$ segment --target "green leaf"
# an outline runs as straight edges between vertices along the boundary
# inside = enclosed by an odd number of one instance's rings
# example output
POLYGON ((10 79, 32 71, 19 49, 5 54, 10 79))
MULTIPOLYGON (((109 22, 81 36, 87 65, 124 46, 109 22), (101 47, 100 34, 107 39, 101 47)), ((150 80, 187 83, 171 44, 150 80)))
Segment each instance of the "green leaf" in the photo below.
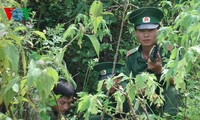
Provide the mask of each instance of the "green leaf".
POLYGON ((171 60, 176 58, 177 52, 178 51, 175 47, 171 52, 170 58, 171 60))
POLYGON ((72 25, 69 27, 68 28, 63 35, 63 39, 65 40, 66 38, 71 36, 72 38, 76 33, 77 29, 78 28, 74 27, 74 25, 72 25))
POLYGON ((26 99, 28 98, 23 97, 22 100, 22 101, 27 102, 28 102, 33 109, 34 109, 36 105, 35 106, 35 102, 34 104, 31 100, 26 99))
POLYGON ((37 31, 31 31, 34 33, 37 35, 38 35, 45 40, 47 40, 45 34, 43 32, 37 31))
POLYGON ((55 84, 56 82, 57 84, 58 78, 58 74, 56 70, 52 68, 48 67, 47 70, 47 74, 53 78, 55 84))
MULTIPOLYGON (((4 26, 8 25, 6 24, 10 24, 5 13, 4 9, 2 8, 4 8, 3 4, 0 4, 0 9, 1 7, 0 12, 0 21, 1 21, 5 21, 3 22, 4 23, 0 22, 5 25, 4 26)), ((0 32, 2 29, 1 28, 2 26, 0 24, 0 32)), ((1 33, 0 35, 1 37, 1 33)))
POLYGON ((61 64, 63 60, 64 55, 64 51, 60 50, 62 51, 60 51, 56 54, 56 58, 55 59, 56 63, 61 64))
POLYGON ((3 120, 14 120, 12 119, 8 116, 6 114, 0 113, 0 118, 3 120))
POLYGON ((5 58, 6 54, 5 53, 5 49, 2 47, 0 47, 0 59, 2 62, 5 58))
POLYGON ((189 49, 191 49, 198 53, 199 55, 200 53, 200 45, 196 45, 198 46, 194 46, 189 49))
POLYGON ((190 62, 194 60, 195 60, 195 58, 193 52, 194 51, 187 51, 184 56, 186 60, 185 62, 189 63, 190 62))
POLYGON ((12 89, 8 89, 6 93, 6 94, 3 95, 3 99, 5 104, 7 105, 11 103, 12 102, 13 102, 14 95, 14 91, 12 89))
POLYGON ((137 86, 138 90, 139 89, 146 87, 146 83, 145 85, 146 79, 144 72, 143 74, 136 75, 135 82, 137 86))
POLYGON ((114 82, 113 79, 109 78, 107 80, 106 78, 105 85, 106 83, 106 87, 108 90, 113 86, 114 82))
POLYGON ((19 79, 19 77, 16 77, 11 80, 9 82, 6 87, 4 91, 4 95, 5 94, 16 84, 19 79))
POLYGON ((115 15, 111 12, 104 12, 101 14, 106 15, 110 15, 114 16, 115 15))
POLYGON ((126 86, 126 91, 128 94, 128 96, 131 102, 132 101, 135 99, 136 92, 137 92, 135 87, 136 87, 134 83, 132 82, 134 81, 129 81, 129 82, 126 86))
POLYGON ((90 99, 91 95, 85 95, 79 99, 80 101, 78 105, 78 110, 76 111, 81 112, 82 112, 88 109, 90 103, 90 99))
MULTIPOLYGON (((6 32, 5 28, 6 30, 6 28, 4 24, 2 23, 0 23, 0 37, 1 37, 8 33, 9 32, 6 32)), ((1 18, 0 17, 0 19, 1 19, 1 18)))
POLYGON ((150 95, 155 92, 155 90, 157 87, 157 85, 155 81, 153 81, 157 79, 156 78, 154 74, 148 74, 150 75, 146 76, 147 77, 147 81, 146 85, 147 85, 146 93, 150 95))
POLYGON ((81 36, 78 40, 78 44, 81 49, 82 47, 82 38, 81 36))
POLYGON ((139 109, 139 106, 141 106, 141 100, 137 99, 136 100, 134 105, 134 109, 137 110, 139 109))
POLYGON ((122 110, 123 112, 123 104, 125 100, 125 96, 119 91, 116 91, 114 94, 115 99, 117 103, 116 107, 117 111, 121 112, 122 110))
POLYGON ((40 75, 42 71, 38 68, 36 66, 36 62, 32 60, 31 60, 28 66, 29 70, 28 68, 27 81, 27 86, 30 87, 33 85, 35 85, 36 81, 40 75))
POLYGON ((36 52, 31 50, 30 49, 29 57, 30 61, 32 59, 35 61, 39 60, 39 58, 40 60, 42 56, 36 52))
POLYGON ((27 72, 27 67, 26 69, 27 65, 26 56, 23 48, 21 51, 22 62, 23 66, 24 77, 25 76, 27 72))
POLYGON ((62 74, 63 73, 65 78, 70 82, 68 83, 71 83, 76 90, 77 86, 77 85, 73 79, 66 66, 60 63, 59 64, 59 68, 60 66, 62 70, 62 74))
POLYGON ((96 37, 97 36, 91 35, 87 35, 92 43, 98 57, 99 57, 100 44, 96 37))
POLYGON ((21 6, 18 2, 14 1, 10 1, 10 2, 14 7, 21 8, 21 6))
POLYGON ((50 95, 52 88, 53 90, 54 85, 54 81, 52 77, 48 75, 47 70, 48 69, 44 69, 41 73, 36 82, 36 87, 40 96, 44 100, 50 95))
POLYGON ((102 88, 104 81, 105 80, 102 80, 98 82, 98 84, 97 91, 100 92, 102 88))
POLYGON ((5 52, 8 59, 12 66, 13 71, 17 73, 18 71, 19 58, 19 54, 18 50, 15 46, 7 45, 5 49, 5 52))
POLYGON ((24 31, 25 30, 26 32, 27 28, 24 26, 20 26, 22 27, 16 27, 13 32, 24 31))
POLYGON ((12 40, 16 40, 15 41, 19 46, 22 38, 21 37, 16 35, 12 33, 8 33, 6 37, 9 38, 14 39, 12 40))
POLYGON ((163 1, 163 5, 167 5, 166 4, 170 6, 171 8, 172 6, 172 5, 171 1, 163 1))
POLYGON ((86 15, 82 14, 78 14, 76 18, 77 22, 79 22, 79 26, 81 21, 82 21, 85 26, 88 22, 88 17, 86 15))
POLYGON ((101 16, 96 18, 95 18, 93 22, 94 30, 95 35, 97 32, 97 28, 98 30, 99 25, 103 19, 103 17, 101 16))
POLYGON ((23 0, 24 4, 24 7, 27 7, 28 0, 23 0))
POLYGON ((94 1, 91 6, 89 12, 92 17, 98 17, 102 15, 103 8, 103 4, 99 1, 94 1))
POLYGON ((93 114, 97 114, 98 113, 97 102, 96 98, 97 100, 96 96, 91 96, 90 98, 90 102, 88 110, 89 113, 93 114))

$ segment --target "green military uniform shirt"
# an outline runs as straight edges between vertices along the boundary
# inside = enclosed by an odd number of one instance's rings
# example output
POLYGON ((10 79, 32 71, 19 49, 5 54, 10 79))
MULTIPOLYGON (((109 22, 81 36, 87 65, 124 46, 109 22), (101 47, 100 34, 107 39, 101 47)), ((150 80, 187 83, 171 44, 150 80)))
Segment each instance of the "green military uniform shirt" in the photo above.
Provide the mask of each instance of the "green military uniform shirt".
MULTIPOLYGON (((128 75, 132 72, 134 78, 137 74, 138 74, 147 70, 147 61, 142 58, 142 52, 141 54, 142 48, 141 44, 140 46, 137 47, 133 49, 128 51, 127 55, 126 68, 127 75, 128 75)), ((176 115, 178 110, 177 109, 179 105, 180 107, 180 99, 177 91, 176 91, 174 86, 169 86, 168 88, 164 87, 165 105, 163 107, 163 111, 171 115, 176 115)), ((161 48, 159 51, 159 52, 161 56, 163 67, 165 63, 165 58, 169 57, 170 55, 171 46, 168 46, 168 52, 166 53, 163 52, 161 48)), ((160 75, 156 75, 158 80, 160 77, 160 75)))
MULTIPOLYGON (((137 47, 128 51, 127 55, 126 68, 127 75, 129 75, 132 71, 132 73, 134 77, 138 74, 145 71, 146 69, 147 71, 147 61, 142 58, 142 53, 141 55, 142 47, 141 45, 137 47)), ((163 52, 161 48, 159 52, 160 53, 162 61, 163 67, 165 63, 164 62, 165 58, 170 56, 170 52, 169 52, 171 48, 169 45, 168 50, 168 52, 166 53, 161 53, 163 52)))

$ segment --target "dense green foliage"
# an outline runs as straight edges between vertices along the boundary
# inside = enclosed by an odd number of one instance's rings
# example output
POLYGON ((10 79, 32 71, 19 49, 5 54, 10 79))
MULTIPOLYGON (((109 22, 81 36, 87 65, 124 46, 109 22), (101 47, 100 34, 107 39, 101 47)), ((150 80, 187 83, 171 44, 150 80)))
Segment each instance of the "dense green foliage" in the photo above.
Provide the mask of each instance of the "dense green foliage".
MULTIPOLYGON (((128 22, 127 17, 131 11, 137 8, 145 6, 154 6, 159 8, 164 12, 164 16, 158 38, 159 43, 163 45, 165 50, 170 43, 173 47, 172 53, 165 66, 165 70, 162 77, 168 80, 172 75, 175 79, 175 87, 180 90, 184 97, 183 101, 185 105, 174 119, 192 119, 196 120, 200 115, 200 108, 195 106, 200 106, 200 32, 200 2, 197 0, 185 1, 187 0, 173 0, 169 1, 163 0, 104 0, 100 1, 86 0, 53 0, 49 1, 45 0, 25 0, 17 2, 13 0, 6 1, 0 0, 0 11, 0 110, 4 104, 8 112, 4 114, 0 113, 0 119, 8 117, 15 119, 38 119, 39 115, 43 119, 49 119, 46 113, 50 108, 47 103, 51 104, 54 100, 48 98, 52 95, 51 91, 60 76, 70 81, 78 91, 78 99, 74 105, 72 110, 73 114, 69 118, 74 119, 78 115, 87 119, 92 114, 107 114, 112 116, 113 112, 120 112, 122 109, 122 105, 126 98, 132 103, 138 95, 135 93, 146 85, 143 83, 148 83, 146 91, 147 97, 153 104, 161 105, 163 102, 162 92, 158 96, 153 88, 160 87, 156 81, 154 75, 143 73, 135 78, 136 83, 131 82, 132 76, 121 74, 117 77, 123 77, 123 81, 128 83, 126 87, 120 87, 117 92, 113 95, 117 103, 116 109, 110 107, 111 102, 102 90, 103 81, 98 82, 98 73, 93 70, 93 66, 98 62, 112 61, 124 64, 127 51, 138 44, 133 34, 134 30, 134 26, 128 22), (7 19, 4 9, 6 7, 27 8, 31 8, 30 12, 29 20, 17 21, 7 19)), ((125 117, 128 119, 155 119, 153 118, 162 119, 158 116, 152 115, 141 115, 135 116, 135 110, 140 102, 135 103, 128 106, 134 109, 125 117)), ((112 78, 105 81, 108 89, 114 84, 112 78)), ((142 104, 145 104, 145 99, 142 104)))

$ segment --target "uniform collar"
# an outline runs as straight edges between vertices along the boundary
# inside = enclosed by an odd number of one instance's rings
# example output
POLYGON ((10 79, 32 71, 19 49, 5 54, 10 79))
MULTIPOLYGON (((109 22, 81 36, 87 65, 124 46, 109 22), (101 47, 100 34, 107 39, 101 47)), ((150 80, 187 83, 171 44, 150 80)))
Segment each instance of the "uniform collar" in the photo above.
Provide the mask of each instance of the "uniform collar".
POLYGON ((137 58, 138 62, 145 62, 146 64, 146 59, 145 61, 142 57, 142 45, 139 45, 137 58))

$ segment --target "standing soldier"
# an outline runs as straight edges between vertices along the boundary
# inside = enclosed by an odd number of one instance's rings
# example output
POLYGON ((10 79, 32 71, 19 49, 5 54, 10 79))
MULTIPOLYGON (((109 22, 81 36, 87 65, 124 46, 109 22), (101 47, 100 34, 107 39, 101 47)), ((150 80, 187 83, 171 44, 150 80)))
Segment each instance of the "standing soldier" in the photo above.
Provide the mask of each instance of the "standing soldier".
MULTIPOLYGON (((159 29, 160 25, 159 23, 163 17, 163 13, 159 9, 151 7, 144 7, 146 8, 141 8, 134 11, 129 15, 129 21, 135 25, 135 35, 137 39, 140 44, 139 46, 133 49, 128 51, 127 56, 127 60, 126 65, 128 76, 132 71, 132 73, 134 77, 142 72, 147 71, 154 74, 157 78, 159 80, 162 73, 162 69, 164 65, 164 57, 167 57, 167 54, 164 55, 162 49, 155 47, 157 43, 157 33, 159 29), (153 53, 154 55, 150 54, 153 53)), ((175 89, 173 80, 171 77, 170 82, 170 84, 168 88, 164 87, 164 91, 165 101, 163 108, 163 112, 172 115, 176 115, 178 111, 178 108, 180 104, 179 98, 177 96, 177 92, 175 89)), ((170 52, 170 48, 168 54, 169 57, 170 52)), ((152 108, 153 110, 156 108, 152 108)))

